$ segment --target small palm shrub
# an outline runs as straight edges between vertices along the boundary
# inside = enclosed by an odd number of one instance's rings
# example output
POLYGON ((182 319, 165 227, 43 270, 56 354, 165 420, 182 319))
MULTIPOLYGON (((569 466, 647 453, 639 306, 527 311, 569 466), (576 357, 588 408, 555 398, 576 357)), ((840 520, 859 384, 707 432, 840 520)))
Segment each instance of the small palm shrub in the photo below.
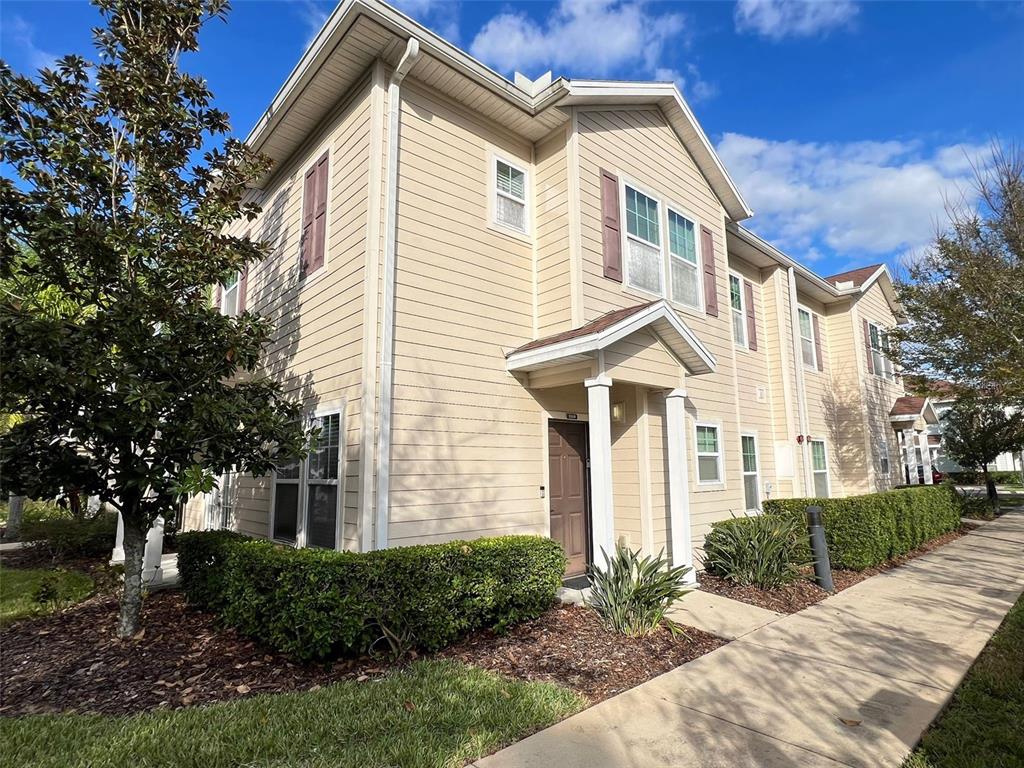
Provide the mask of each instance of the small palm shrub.
POLYGON ((739 585, 771 589, 780 587, 799 578, 803 567, 807 565, 800 553, 806 551, 802 545, 806 532, 795 518, 776 516, 751 516, 716 522, 705 539, 703 561, 706 572, 739 585))
POLYGON ((594 569, 589 576, 591 591, 588 603, 599 615, 606 626, 624 635, 637 637, 649 634, 664 624, 674 633, 680 630, 676 624, 665 618, 665 613, 671 605, 689 591, 685 586, 684 578, 691 569, 687 566, 670 567, 663 550, 656 556, 643 557, 620 544, 612 558, 604 557, 609 562, 604 570, 594 569))

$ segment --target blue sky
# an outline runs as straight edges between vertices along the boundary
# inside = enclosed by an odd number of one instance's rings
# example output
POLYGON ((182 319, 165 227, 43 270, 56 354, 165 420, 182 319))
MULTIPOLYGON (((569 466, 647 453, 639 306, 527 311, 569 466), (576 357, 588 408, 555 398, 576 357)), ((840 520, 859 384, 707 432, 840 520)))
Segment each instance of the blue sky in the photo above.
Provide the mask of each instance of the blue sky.
MULTIPOLYGON (((675 80, 756 214, 747 225, 824 275, 877 260, 894 264, 924 247, 944 217, 943 200, 970 198, 970 160, 984 158, 990 140, 1024 143, 1024 3, 968 2, 959 3, 753 0, 684 3, 637 0, 562 0, 558 2, 443 2, 439 0, 401 0, 399 7, 504 74, 519 70, 533 77, 553 68, 555 76, 675 80)), ((203 49, 186 66, 205 75, 239 134, 245 135, 335 4, 313 0, 236 0, 227 24, 214 23, 202 36, 203 49)), ((71 51, 90 55, 90 30, 99 17, 85 1, 4 0, 0 8, 0 55, 23 72, 71 51)))

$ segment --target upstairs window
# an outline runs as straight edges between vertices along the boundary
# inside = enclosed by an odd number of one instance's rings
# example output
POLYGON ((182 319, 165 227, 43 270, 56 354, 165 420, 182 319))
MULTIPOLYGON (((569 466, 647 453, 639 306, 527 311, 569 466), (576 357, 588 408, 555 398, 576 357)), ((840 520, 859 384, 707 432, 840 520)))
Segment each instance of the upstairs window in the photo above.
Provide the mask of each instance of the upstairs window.
POLYGON ((515 230, 526 234, 528 226, 527 193, 527 171, 502 160, 496 158, 495 164, 494 213, 495 223, 515 230))
POLYGON ((798 307, 798 315, 802 360, 804 365, 811 368, 817 368, 816 352, 812 317, 809 311, 798 307))
POLYGON ((869 322, 869 341, 871 350, 872 366, 874 374, 883 378, 892 378, 893 372, 893 365, 889 357, 889 342, 887 333, 879 326, 869 322))
POLYGON ((738 347, 747 347, 746 334, 746 320, 742 284, 741 280, 737 275, 729 274, 729 288, 734 341, 738 347))
POLYGON ((240 275, 236 273, 221 285, 220 298, 220 306, 221 314, 232 317, 238 316, 239 312, 240 275))
POLYGON ((628 186, 625 190, 627 230, 627 279, 630 286, 647 292, 662 295, 662 262, 658 202, 628 186))
POLYGON ((700 271, 698 267, 695 227, 694 223, 670 208, 668 212, 668 229, 671 296, 673 301, 700 309, 700 271))

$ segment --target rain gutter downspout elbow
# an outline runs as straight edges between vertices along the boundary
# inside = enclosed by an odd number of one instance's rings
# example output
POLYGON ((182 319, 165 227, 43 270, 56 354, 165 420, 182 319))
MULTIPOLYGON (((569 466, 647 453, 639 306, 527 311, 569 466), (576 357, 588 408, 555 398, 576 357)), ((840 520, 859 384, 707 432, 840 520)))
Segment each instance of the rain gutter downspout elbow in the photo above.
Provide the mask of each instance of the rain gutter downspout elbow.
POLYGON ((377 478, 375 534, 374 541, 376 549, 386 548, 388 544, 388 530, 390 518, 390 470, 394 343, 398 167, 401 106, 401 83, 420 57, 420 44, 416 38, 410 38, 403 55, 391 76, 388 88, 387 173, 385 188, 386 212, 384 232, 383 293, 381 336, 379 403, 380 407, 376 470, 377 478))

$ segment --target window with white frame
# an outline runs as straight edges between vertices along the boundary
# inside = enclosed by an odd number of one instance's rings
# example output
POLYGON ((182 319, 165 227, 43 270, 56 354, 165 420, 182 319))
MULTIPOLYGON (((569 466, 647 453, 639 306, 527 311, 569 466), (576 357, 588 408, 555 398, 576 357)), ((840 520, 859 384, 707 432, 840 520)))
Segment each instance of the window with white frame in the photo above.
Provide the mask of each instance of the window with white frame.
POLYGON ((226 281, 221 284, 220 309, 223 315, 234 317, 238 315, 239 311, 239 299, 240 283, 239 274, 236 273, 226 281))
POLYGON ((741 435, 742 468, 744 489, 745 507, 746 511, 757 511, 760 507, 759 491, 760 487, 756 439, 754 435, 741 435))
POLYGON ((626 270, 629 286, 655 294, 662 295, 663 268, 659 219, 659 203, 627 185, 625 189, 627 236, 626 270))
POLYGON ((729 288, 734 342, 741 347, 746 347, 746 321, 742 283, 740 276, 729 274, 729 288))
POLYGON ((810 444, 812 463, 812 468, 814 491, 815 498, 825 498, 829 496, 829 477, 826 452, 825 442, 820 440, 811 440, 810 444))
POLYGON ((888 477, 890 474, 890 468, 889 447, 886 440, 881 440, 878 445, 879 457, 879 466, 881 473, 884 477, 888 477))
POLYGON ((669 208, 667 215, 668 229, 671 297, 673 301, 699 309, 701 304, 700 271, 698 265, 696 238, 696 228, 694 222, 669 208))
POLYGON ((212 491, 206 497, 206 529, 211 530, 225 529, 230 526, 233 515, 233 504, 235 496, 236 473, 230 471, 221 475, 212 491))
POLYGON ((816 348, 813 329, 813 323, 811 313, 803 308, 798 308, 798 317, 800 337, 802 360, 804 365, 813 368, 817 368, 816 352, 816 348))
POLYGON ((495 223, 526 233, 528 228, 527 180, 528 176, 525 170, 503 160, 495 158, 494 216, 495 223))
POLYGON ((272 536, 276 540, 297 545, 333 549, 337 546, 338 528, 341 500, 340 476, 341 462, 341 412, 331 412, 312 418, 312 425, 319 429, 319 433, 306 460, 290 462, 279 467, 274 477, 273 520, 272 536))
POLYGON ((718 426, 699 424, 696 427, 696 450, 698 469, 698 482, 703 483, 714 483, 721 482, 722 477, 721 466, 721 444, 718 426))
POLYGON ((873 371, 875 375, 885 378, 891 378, 893 373, 893 365, 889 357, 889 343, 888 336, 881 327, 869 322, 869 334, 873 371))

